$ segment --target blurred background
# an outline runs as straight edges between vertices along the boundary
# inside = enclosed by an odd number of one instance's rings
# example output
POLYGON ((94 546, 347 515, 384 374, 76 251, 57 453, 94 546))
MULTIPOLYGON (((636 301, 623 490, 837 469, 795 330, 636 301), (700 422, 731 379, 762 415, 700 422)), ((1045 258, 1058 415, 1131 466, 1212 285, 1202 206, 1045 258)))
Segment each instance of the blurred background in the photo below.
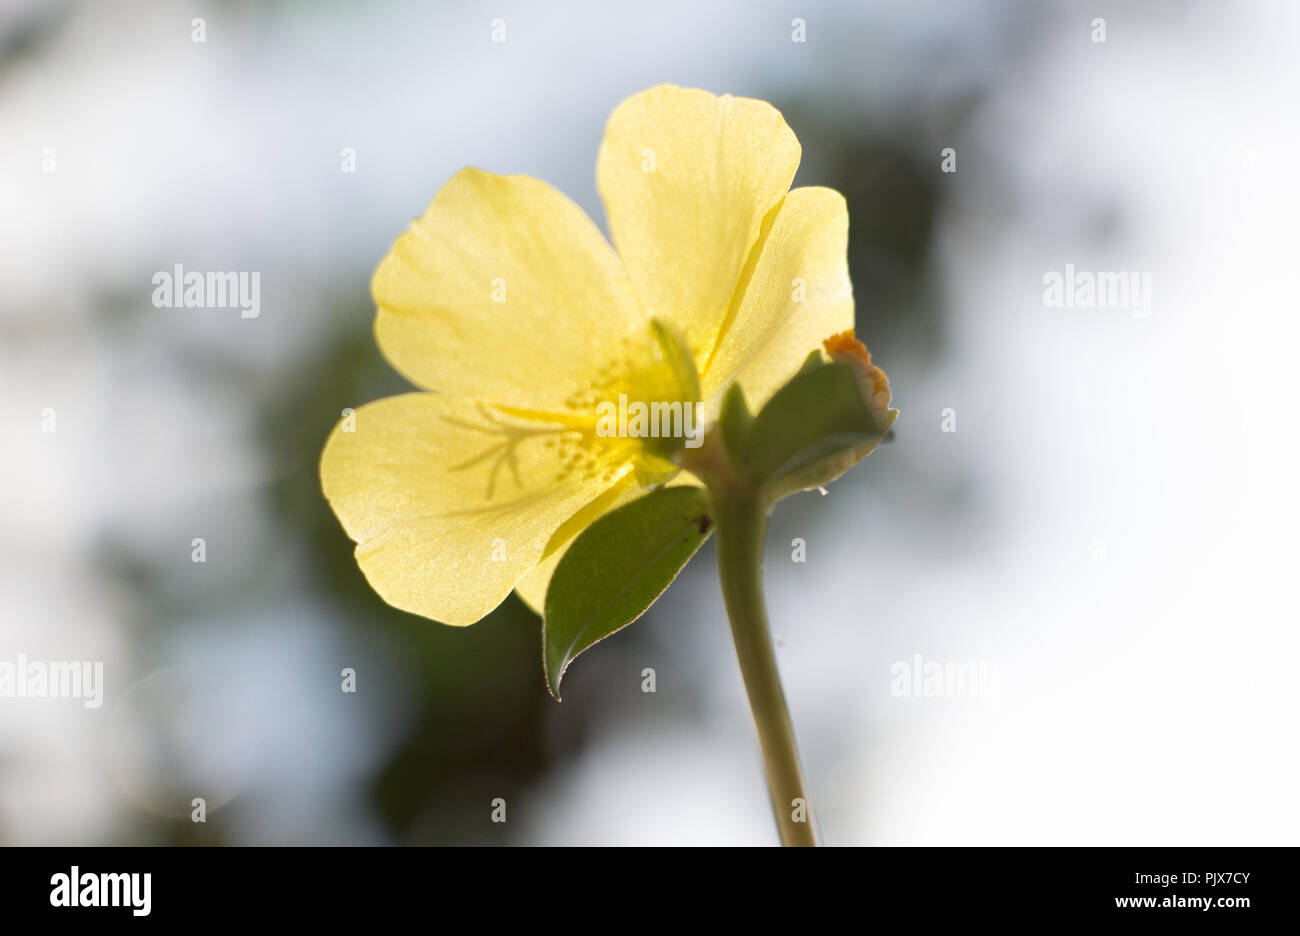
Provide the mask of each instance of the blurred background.
POLYGON ((514 597, 478 626, 449 628, 390 609, 368 588, 318 487, 318 453, 341 411, 407 388, 374 346, 368 277, 395 237, 462 165, 539 176, 567 193, 604 225, 593 169, 606 115, 626 95, 664 81, 768 99, 782 110, 804 147, 797 183, 834 186, 848 197, 858 333, 890 376, 901 415, 894 440, 828 490, 783 502, 770 528, 765 577, 779 657, 823 834, 827 843, 1297 843, 1297 699, 1295 295, 1300 7, 1290 2, 1069 2, 912 0, 610 3, 4 0, 0 35, 0 659, 104 660, 104 705, 0 698, 0 843, 771 844, 776 837, 708 545, 646 618, 585 654, 568 673, 564 703, 550 700, 541 677, 538 619, 514 597), (152 275, 185 269, 261 271, 262 312, 154 308, 152 275), (1150 273, 1148 308, 1053 308, 1043 277, 1075 269, 1150 273), (980 692, 899 690, 920 661, 979 665, 980 692), (207 800, 207 822, 191 822, 192 798, 207 800), (339 691, 345 667, 357 671, 357 693, 339 691), (656 670, 657 692, 642 692, 643 668, 656 670))

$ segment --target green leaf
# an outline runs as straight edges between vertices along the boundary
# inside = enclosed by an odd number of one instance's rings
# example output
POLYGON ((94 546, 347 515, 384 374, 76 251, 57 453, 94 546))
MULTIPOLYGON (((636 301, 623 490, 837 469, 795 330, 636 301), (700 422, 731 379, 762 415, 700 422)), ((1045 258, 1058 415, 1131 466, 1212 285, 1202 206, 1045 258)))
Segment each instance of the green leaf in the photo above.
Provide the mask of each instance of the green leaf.
POLYGON ((637 619, 663 592, 712 531, 708 492, 696 487, 675 487, 654 491, 598 519, 575 540, 557 566, 545 597, 543 624, 543 659, 548 689, 559 700, 559 684, 568 665, 582 651, 637 619))
POLYGON ((810 361, 773 397, 756 417, 747 438, 744 464, 754 481, 774 489, 787 487, 781 484, 784 479, 814 477, 820 464, 841 461, 846 454, 878 442, 887 428, 880 425, 872 414, 862 393, 854 370, 847 364, 833 363, 814 366, 810 361))

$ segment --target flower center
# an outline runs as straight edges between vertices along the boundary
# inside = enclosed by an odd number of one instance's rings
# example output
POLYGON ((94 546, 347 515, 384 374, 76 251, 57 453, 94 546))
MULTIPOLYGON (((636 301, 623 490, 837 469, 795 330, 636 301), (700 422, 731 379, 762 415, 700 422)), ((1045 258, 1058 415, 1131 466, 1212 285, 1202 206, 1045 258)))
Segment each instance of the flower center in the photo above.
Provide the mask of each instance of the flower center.
POLYGON ((580 469, 587 478, 603 475, 607 480, 631 463, 642 487, 666 481, 680 470, 673 458, 682 447, 697 447, 703 432, 697 418, 699 407, 699 378, 693 356, 682 335, 670 326, 653 318, 645 333, 625 339, 610 360, 589 384, 566 399, 566 406, 580 416, 583 425, 555 440, 562 467, 561 478, 580 469))

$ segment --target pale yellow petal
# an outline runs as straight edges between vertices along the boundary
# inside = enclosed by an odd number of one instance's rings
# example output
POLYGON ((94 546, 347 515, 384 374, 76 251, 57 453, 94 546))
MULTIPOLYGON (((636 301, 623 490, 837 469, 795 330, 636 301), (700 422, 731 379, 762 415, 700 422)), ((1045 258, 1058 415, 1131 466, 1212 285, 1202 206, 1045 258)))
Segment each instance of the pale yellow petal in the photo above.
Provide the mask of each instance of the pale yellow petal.
POLYGON ((616 254, 592 221, 575 204, 546 183, 524 176, 501 176, 469 168, 457 174, 438 193, 424 215, 403 234, 373 275, 372 292, 379 309, 374 329, 379 345, 395 368, 418 385, 461 397, 528 409, 558 411, 603 368, 622 339, 645 328, 647 321, 616 254))
POLYGON ((751 409, 756 410, 797 371, 804 359, 831 335, 854 328, 854 306, 847 262, 848 213, 843 197, 834 190, 818 187, 792 189, 777 211, 733 319, 700 379, 705 400, 713 398, 734 379, 740 382, 751 409))
POLYGON ((759 238, 765 216, 786 193, 799 162, 800 146, 779 112, 766 102, 662 85, 630 97, 616 108, 608 123, 598 158, 597 174, 613 240, 641 300, 650 313, 681 328, 701 365, 707 359, 725 320, 750 252, 759 238))
POLYGON ((630 469, 617 450, 605 451, 562 427, 519 418, 491 406, 429 393, 412 393, 367 404, 356 411, 352 432, 346 420, 331 434, 321 459, 322 489, 349 536, 357 542, 356 558, 372 587, 391 605, 447 624, 466 625, 481 619, 503 600, 523 576, 546 556, 548 545, 558 529, 609 489, 623 483, 630 469))

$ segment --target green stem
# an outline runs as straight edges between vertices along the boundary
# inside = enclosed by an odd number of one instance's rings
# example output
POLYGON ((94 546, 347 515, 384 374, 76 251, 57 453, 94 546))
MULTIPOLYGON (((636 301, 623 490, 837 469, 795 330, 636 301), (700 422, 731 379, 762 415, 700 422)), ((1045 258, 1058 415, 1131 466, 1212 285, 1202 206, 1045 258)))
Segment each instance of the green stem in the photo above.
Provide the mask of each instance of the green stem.
POLYGON ((719 572, 737 655, 759 737, 772 805, 783 845, 817 845, 816 836, 790 717, 780 680, 761 588, 761 567, 767 510, 754 495, 720 494, 715 491, 715 512, 719 572))

